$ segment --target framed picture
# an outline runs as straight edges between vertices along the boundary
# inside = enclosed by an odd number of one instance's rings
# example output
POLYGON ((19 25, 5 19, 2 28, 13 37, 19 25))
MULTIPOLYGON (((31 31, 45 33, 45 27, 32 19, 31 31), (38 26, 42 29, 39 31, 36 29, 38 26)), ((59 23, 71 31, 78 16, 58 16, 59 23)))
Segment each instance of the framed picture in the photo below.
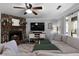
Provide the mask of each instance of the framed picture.
POLYGON ((52 23, 48 23, 48 29, 52 29, 52 23))

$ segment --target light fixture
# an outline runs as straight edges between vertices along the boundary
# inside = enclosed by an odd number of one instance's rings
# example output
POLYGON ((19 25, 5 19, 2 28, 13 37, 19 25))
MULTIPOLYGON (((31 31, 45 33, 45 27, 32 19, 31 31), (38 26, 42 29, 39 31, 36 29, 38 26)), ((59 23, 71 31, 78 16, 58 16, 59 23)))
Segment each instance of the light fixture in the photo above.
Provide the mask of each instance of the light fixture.
POLYGON ((58 11, 62 6, 60 4, 57 8, 58 11))
POLYGON ((35 25, 38 25, 38 23, 35 23, 35 25))
POLYGON ((33 12, 29 9, 27 9, 26 11, 27 13, 31 13, 33 12))
POLYGON ((65 18, 68 19, 68 17, 65 18))

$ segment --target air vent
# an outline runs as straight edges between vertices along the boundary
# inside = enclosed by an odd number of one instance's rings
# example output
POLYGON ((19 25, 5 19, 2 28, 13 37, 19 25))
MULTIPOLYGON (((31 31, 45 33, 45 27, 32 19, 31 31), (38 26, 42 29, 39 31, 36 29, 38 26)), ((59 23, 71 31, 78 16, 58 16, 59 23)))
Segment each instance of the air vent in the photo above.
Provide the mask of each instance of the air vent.
POLYGON ((61 7, 61 6, 60 4, 57 8, 58 11, 61 7))

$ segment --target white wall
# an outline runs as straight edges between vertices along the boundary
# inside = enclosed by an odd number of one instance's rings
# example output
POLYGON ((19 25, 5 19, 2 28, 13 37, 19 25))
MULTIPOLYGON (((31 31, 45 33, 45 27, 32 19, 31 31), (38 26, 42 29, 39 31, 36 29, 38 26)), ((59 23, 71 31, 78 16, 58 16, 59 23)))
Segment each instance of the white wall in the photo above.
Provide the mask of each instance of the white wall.
POLYGON ((60 33, 63 34, 65 33, 65 17, 63 17, 59 19, 60 25, 60 33))
POLYGON ((0 13, 0 44, 1 42, 1 11, 0 13))
POLYGON ((51 29, 48 29, 48 23, 56 23, 58 21, 47 18, 26 18, 26 23, 27 21, 26 27, 27 37, 30 31, 30 23, 33 22, 44 22, 45 24, 45 31, 44 32, 46 33, 46 37, 49 39, 50 39, 51 29))

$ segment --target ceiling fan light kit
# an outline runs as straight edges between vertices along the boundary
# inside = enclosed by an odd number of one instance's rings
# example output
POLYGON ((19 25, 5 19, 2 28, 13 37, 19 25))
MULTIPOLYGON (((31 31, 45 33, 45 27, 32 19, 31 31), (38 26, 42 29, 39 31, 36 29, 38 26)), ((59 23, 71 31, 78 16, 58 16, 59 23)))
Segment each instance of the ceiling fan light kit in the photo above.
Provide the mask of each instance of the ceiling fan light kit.
POLYGON ((25 3, 25 8, 23 7, 15 7, 13 8, 24 9, 25 10, 24 15, 31 13, 35 14, 33 15, 37 15, 39 14, 35 11, 38 10, 42 10, 42 6, 35 7, 31 6, 33 5, 29 3, 25 3))
POLYGON ((26 12, 24 12, 24 15, 28 13, 26 12))
POLYGON ((29 9, 27 9, 26 11, 27 13, 31 13, 33 12, 29 9))

